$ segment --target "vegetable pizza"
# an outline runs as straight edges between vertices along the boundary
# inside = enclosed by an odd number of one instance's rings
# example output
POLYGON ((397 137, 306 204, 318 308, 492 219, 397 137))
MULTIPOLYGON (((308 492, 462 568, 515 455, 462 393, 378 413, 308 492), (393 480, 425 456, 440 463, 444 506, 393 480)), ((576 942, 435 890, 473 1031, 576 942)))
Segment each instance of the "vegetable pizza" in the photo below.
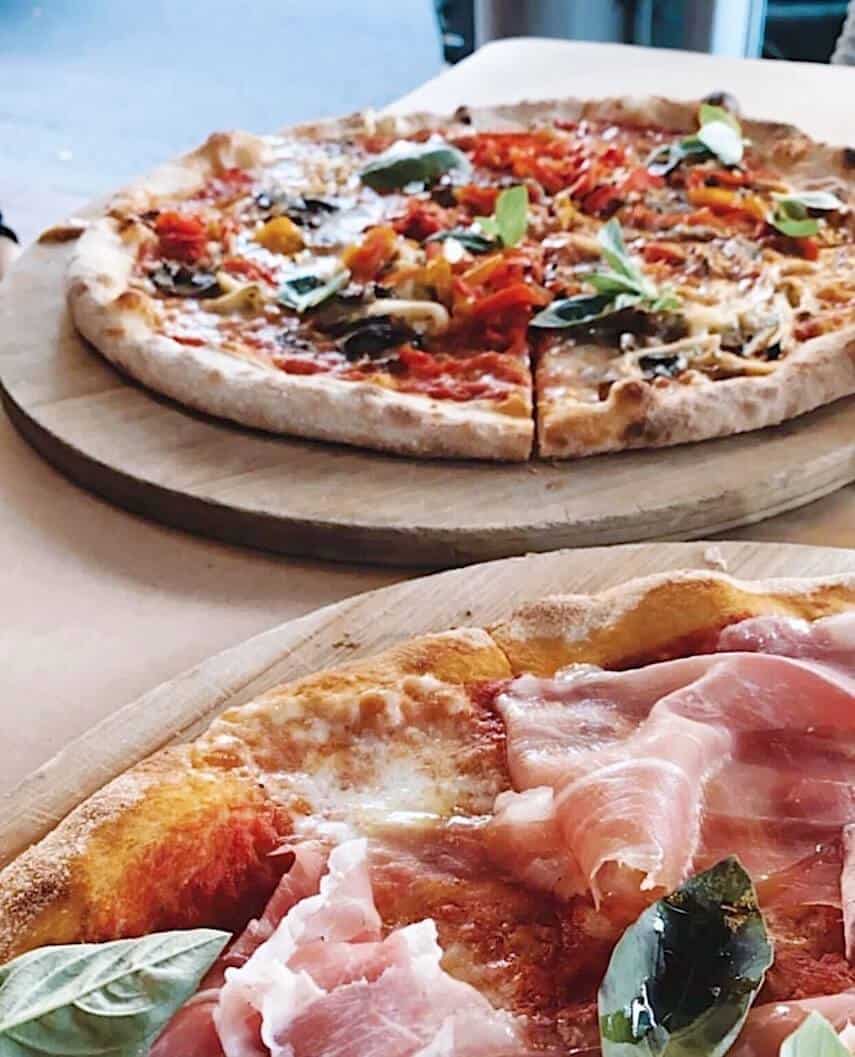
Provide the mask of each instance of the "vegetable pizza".
POLYGON ((855 392, 855 254, 852 213, 854 151, 820 145, 790 126, 743 119, 725 96, 697 104, 660 99, 546 102, 457 111, 451 118, 370 114, 306 125, 273 137, 226 132, 118 195, 81 237, 69 270, 68 295, 75 324, 102 354, 141 383, 192 408, 273 432, 422 456, 516 460, 563 457, 690 442, 773 425, 855 392))

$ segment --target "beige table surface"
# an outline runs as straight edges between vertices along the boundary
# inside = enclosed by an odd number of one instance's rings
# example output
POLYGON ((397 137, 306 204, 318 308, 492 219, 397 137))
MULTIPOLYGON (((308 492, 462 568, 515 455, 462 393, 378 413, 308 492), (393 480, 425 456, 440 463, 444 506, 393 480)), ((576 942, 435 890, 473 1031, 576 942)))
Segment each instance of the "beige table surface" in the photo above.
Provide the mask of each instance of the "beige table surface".
MULTIPOLYGON (((405 572, 297 561, 232 548, 153 525, 81 492, 41 461, 0 417, 0 627, 0 742, 4 747, 0 794, 8 789, 66 742, 114 709, 223 648, 274 625, 351 594, 405 578, 405 572)), ((528 40, 494 43, 395 106, 447 110, 464 101, 475 103, 568 94, 591 95, 657 92, 690 98, 723 87, 738 95, 747 113, 788 119, 831 141, 844 142, 852 128, 855 70, 806 65, 734 60, 616 46, 528 40)), ((727 535, 735 537, 855 547, 855 486, 803 509, 727 535)), ((31 208, 23 227, 29 236, 80 203, 66 195, 31 208)))

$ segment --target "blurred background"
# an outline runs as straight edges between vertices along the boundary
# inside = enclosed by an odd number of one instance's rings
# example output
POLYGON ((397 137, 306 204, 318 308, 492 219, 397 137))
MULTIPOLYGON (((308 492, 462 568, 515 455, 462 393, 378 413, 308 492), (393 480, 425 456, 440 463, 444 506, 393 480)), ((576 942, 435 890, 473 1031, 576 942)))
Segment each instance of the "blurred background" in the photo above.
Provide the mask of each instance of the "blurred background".
POLYGON ((241 127, 265 131, 297 120, 382 105, 412 89, 488 40, 515 35, 541 35, 591 40, 610 40, 728 54, 828 62, 846 12, 846 0, 347 0, 75 0, 0 0, 0 207, 25 240, 32 237, 29 204, 37 193, 50 193, 54 216, 73 209, 82 199, 111 188, 200 140, 214 128, 241 127))

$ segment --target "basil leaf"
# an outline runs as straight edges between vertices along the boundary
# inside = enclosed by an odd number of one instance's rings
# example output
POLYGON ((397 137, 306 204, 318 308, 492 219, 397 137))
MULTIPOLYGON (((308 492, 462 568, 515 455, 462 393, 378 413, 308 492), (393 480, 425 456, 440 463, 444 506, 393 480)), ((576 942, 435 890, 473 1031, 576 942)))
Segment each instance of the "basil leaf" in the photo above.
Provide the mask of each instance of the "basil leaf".
POLYGON ((656 289, 652 282, 647 278, 630 255, 625 245, 620 225, 616 218, 613 218, 599 230, 598 239, 602 254, 615 274, 609 279, 612 283, 617 279, 624 278, 627 289, 649 299, 656 296, 656 289))
POLYGON ((673 290, 666 288, 660 291, 658 296, 650 302, 650 311, 655 313, 660 312, 670 312, 675 311, 680 308, 681 304, 679 297, 673 290))
POLYGON ((630 306, 640 299, 634 295, 622 295, 619 299, 610 294, 596 294, 594 295, 579 295, 569 298, 554 301, 531 319, 530 326, 542 329, 566 329, 582 325, 630 306))
POLYGON ((825 191, 800 191, 802 192, 773 193, 772 197, 779 205, 785 208, 795 206, 806 210, 833 211, 845 208, 845 204, 833 193, 825 191))
POLYGON ((779 1057, 851 1057, 850 1053, 828 1020, 817 1011, 812 1011, 799 1026, 782 1042, 779 1052, 779 1057))
POLYGON ((138 1057, 143 1054, 182 1004, 197 990, 200 980, 230 939, 229 933, 208 929, 156 933, 144 937, 99 944, 85 944, 44 947, 24 954, 0 968, 0 1056, 7 1057, 94 1055, 101 1057, 138 1057))
POLYGON ((598 996, 603 1057, 723 1057, 740 1030, 774 956, 751 880, 736 858, 730 857, 686 882, 672 894, 648 907, 623 935, 614 950, 598 996))
POLYGON ((725 164, 731 166, 737 165, 742 161, 744 152, 744 143, 740 131, 730 123, 718 120, 702 125, 695 137, 725 164))
POLYGON ((496 244, 494 240, 470 229, 462 228, 455 228, 437 232, 426 239, 426 243, 441 241, 451 238, 458 242, 468 251, 475 254, 486 253, 496 248, 496 244))
POLYGON ((624 276, 611 272, 595 272, 585 275, 584 279, 600 293, 616 295, 622 293, 640 294, 637 283, 624 276))
POLYGON ((630 257, 624 242, 621 228, 619 222, 614 217, 602 226, 598 234, 598 242, 600 246, 602 255, 614 272, 626 277, 634 284, 638 282, 640 274, 630 257))
POLYGON ((494 239, 499 239, 504 247, 509 248, 518 244, 524 236, 528 225, 528 208, 529 200, 527 188, 523 185, 517 185, 501 192, 497 198, 493 216, 489 217, 476 217, 475 222, 481 229, 484 234, 494 239))
POLYGON ((742 161, 744 150, 744 143, 740 124, 734 115, 722 107, 703 103, 699 107, 698 116, 700 128, 697 133, 670 144, 664 144, 655 149, 647 159, 646 169, 654 175, 665 175, 690 156, 715 156, 726 165, 735 165, 742 161))
POLYGON ((465 155, 450 145, 440 142, 412 143, 403 141, 394 145, 363 168, 359 175, 362 183, 378 192, 398 190, 412 183, 430 185, 445 173, 453 169, 469 169, 469 163, 465 155))
POLYGON ((301 314, 309 309, 320 305, 331 297, 347 284, 351 275, 347 269, 343 269, 325 278, 312 273, 306 273, 295 275, 284 281, 277 294, 277 299, 284 305, 301 314))
POLYGON ((499 239, 499 228, 497 220, 493 217, 479 217, 475 217, 475 222, 485 235, 493 239, 499 239))
POLYGON ((652 175, 665 175, 674 169, 687 157, 700 155, 704 156, 709 154, 709 149, 694 136, 685 138, 681 141, 669 144, 662 144, 651 153, 646 161, 645 166, 652 175))
POLYGON ((729 125, 741 137, 741 127, 737 118, 729 111, 726 108, 708 103, 702 102, 699 107, 698 116, 699 122, 702 127, 705 125, 718 122, 722 122, 729 125))
POLYGON ((528 224, 528 210, 529 198, 527 188, 523 185, 518 185, 502 191, 497 199, 494 213, 499 235, 504 246, 509 248, 517 245, 525 235, 528 224))
POLYGON ((819 230, 819 223, 813 218, 801 218, 789 216, 785 212, 777 211, 772 216, 769 221, 773 227, 786 236, 794 238, 809 237, 816 234, 819 230))

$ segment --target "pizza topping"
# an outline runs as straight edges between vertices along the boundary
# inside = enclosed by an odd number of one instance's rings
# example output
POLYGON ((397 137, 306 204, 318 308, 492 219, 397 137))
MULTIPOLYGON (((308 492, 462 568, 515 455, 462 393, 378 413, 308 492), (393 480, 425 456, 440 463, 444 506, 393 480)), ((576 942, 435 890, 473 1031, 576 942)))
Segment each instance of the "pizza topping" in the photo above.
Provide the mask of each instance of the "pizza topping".
POLYGON ((384 153, 365 166, 359 174, 362 183, 378 192, 388 192, 405 188, 409 185, 421 185, 428 186, 434 183, 444 174, 452 170, 466 171, 468 167, 467 159, 460 151, 437 138, 432 138, 423 144, 404 140, 397 141, 384 153))
POLYGON ((598 292, 596 296, 584 295, 556 301, 532 319, 531 325, 540 328, 567 328, 587 323, 603 315, 631 308, 653 312, 672 311, 679 306, 679 301, 671 290, 658 288, 641 270, 627 251, 619 223, 613 218, 599 230, 598 241, 602 254, 609 266, 609 270, 584 273, 584 280, 598 292))
POLYGON ((599 992, 599 1014, 603 1057, 630 1057, 634 1053, 656 1056, 676 1051, 698 1057, 723 1057, 733 1045, 774 956, 751 880, 737 859, 730 857, 689 880, 667 896, 647 908, 618 941, 599 992))
POLYGON ((382 226, 370 229, 361 243, 349 247, 343 255, 342 259, 346 268, 350 270, 357 281, 364 282, 376 279, 397 255, 399 250, 397 234, 392 227, 382 226))
POLYGON ((332 853, 318 895, 304 899, 289 910, 270 937, 241 968, 228 971, 214 1016, 225 1057, 245 1057, 247 1052, 346 1054, 403 1057, 432 1054, 467 1057, 496 1057, 524 1052, 519 1029, 511 1015, 495 1010, 475 988, 451 977, 440 966, 442 951, 437 942, 436 926, 429 918, 390 932, 384 940, 368 874, 365 840, 354 840, 338 846, 332 853))
MULTIPOLYGON (((760 654, 736 653, 670 662, 624 673, 569 672, 551 681, 520 677, 497 700, 508 735, 508 762, 516 790, 551 787, 564 858, 578 863, 595 899, 626 901, 680 883, 691 864, 702 867, 718 850, 736 847, 757 877, 771 875, 813 852, 820 842, 835 840, 853 812, 848 746, 855 741, 852 676, 824 663, 760 654), (780 744, 800 766, 779 771, 772 756, 780 744)), ((526 855, 526 832, 520 831, 520 855, 526 855)))
POLYGON ((662 145, 652 153, 647 162, 647 170, 658 177, 669 173, 688 158, 708 158, 712 155, 728 166, 740 164, 743 158, 744 142, 738 120, 725 108, 708 103, 701 103, 698 114, 699 130, 694 134, 674 143, 662 145))
POLYGON ((768 221, 772 226, 786 236, 800 239, 816 235, 820 229, 818 221, 810 215, 811 211, 820 213, 844 209, 844 204, 833 193, 826 191, 802 191, 804 192, 773 193, 772 197, 775 203, 775 209, 768 221))
POLYGON ((159 240, 159 251, 163 257, 189 264, 195 264, 207 256, 208 233, 206 221, 199 215, 174 211, 164 211, 159 214, 155 223, 155 231, 159 240))
POLYGON ((150 274, 150 278, 159 291, 170 296, 185 297, 193 297, 201 299, 217 297, 223 292, 216 275, 207 270, 189 267, 176 261, 164 260, 150 274))
POLYGON ((300 314, 319 306, 331 298, 346 286, 350 278, 350 273, 345 269, 339 269, 325 275, 308 272, 293 274, 280 286, 277 297, 282 304, 300 314))
POLYGON ((818 1012, 813 1010, 802 1023, 783 1043, 780 1050, 780 1057, 832 1057, 850 1057, 851 1047, 844 1043, 829 1021, 818 1012))
MULTIPOLYGON (((796 1032, 813 1016, 819 1015, 830 1024, 842 1039, 851 1023, 855 1023, 855 990, 841 993, 825 995, 793 1001, 756 1005, 749 1014, 741 1034, 730 1052, 731 1057, 802 1057, 801 1044, 808 1041, 816 1043, 815 1029, 809 1028, 805 1034, 790 1042, 796 1032)), ((809 1057, 837 1057, 837 1052, 832 1049, 827 1055, 825 1050, 811 1047, 809 1057)), ((854 1052, 850 1041, 846 1048, 845 1053, 854 1052)))
POLYGON ((303 248, 304 244, 300 230, 292 220, 283 215, 275 217, 265 223, 255 234, 255 240, 270 252, 291 256, 303 248))
POLYGON ((475 218, 476 225, 488 236, 496 240, 506 248, 513 248, 524 238, 528 224, 528 210, 529 198, 527 188, 522 184, 502 191, 496 199, 495 210, 492 216, 479 216, 475 218))
POLYGON ((429 243, 437 241, 444 242, 450 240, 457 243, 461 248, 473 254, 479 255, 495 251, 498 247, 496 240, 489 237, 474 228, 456 228, 438 231, 430 235, 425 241, 429 243))
POLYGON ((329 215, 339 211, 340 205, 336 201, 326 198, 293 194, 287 192, 263 191, 254 195, 254 203, 267 219, 281 216, 285 216, 301 227, 318 228, 329 215))
POLYGON ((366 357, 371 358, 379 354, 384 353, 416 338, 416 332, 403 320, 393 318, 390 314, 389 315, 367 316, 347 324, 341 345, 342 349, 349 360, 359 360, 366 357))
POLYGON ((645 377, 650 378, 674 378, 683 373, 688 367, 689 362, 685 355, 677 352, 670 353, 649 353, 640 355, 637 361, 645 377))
POLYGON ((228 933, 209 929, 154 933, 135 939, 126 939, 100 944, 77 944, 43 947, 29 952, 0 967, 0 1052, 11 1055, 50 1054, 102 1054, 106 1057, 134 1057, 145 1052, 173 1014, 192 995, 229 938, 228 933))

